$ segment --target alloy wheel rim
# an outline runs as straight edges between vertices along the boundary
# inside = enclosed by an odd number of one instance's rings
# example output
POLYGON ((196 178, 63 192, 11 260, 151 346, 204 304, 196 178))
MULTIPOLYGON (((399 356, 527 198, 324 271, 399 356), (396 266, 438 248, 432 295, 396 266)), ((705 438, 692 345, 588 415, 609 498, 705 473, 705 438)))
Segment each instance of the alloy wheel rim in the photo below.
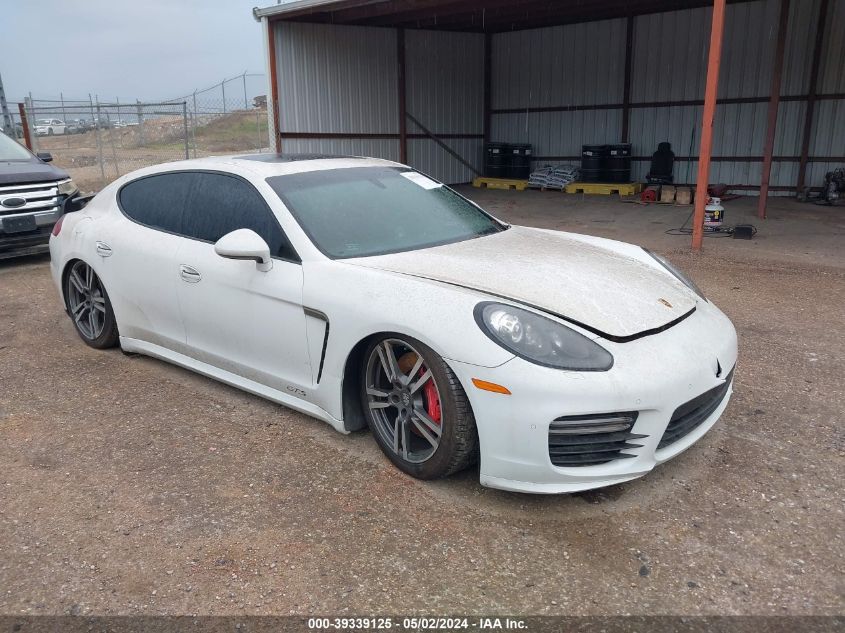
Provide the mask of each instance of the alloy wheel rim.
POLYGON ((68 276, 68 303, 72 319, 80 332, 87 340, 95 340, 101 335, 105 327, 106 311, 105 294, 98 278, 91 267, 83 262, 77 262, 72 268, 68 276))
POLYGON ((442 402, 438 386, 430 369, 426 365, 421 354, 408 343, 398 339, 382 340, 369 357, 366 370, 366 384, 367 404, 375 424, 375 430, 394 454, 410 463, 422 463, 431 458, 439 446, 442 433, 442 414, 438 414, 439 420, 432 417, 433 404, 431 400, 436 399, 438 412, 442 402), (414 354, 412 369, 404 373, 400 367, 400 359, 409 354, 414 354), (429 383, 434 386, 424 388, 429 383))

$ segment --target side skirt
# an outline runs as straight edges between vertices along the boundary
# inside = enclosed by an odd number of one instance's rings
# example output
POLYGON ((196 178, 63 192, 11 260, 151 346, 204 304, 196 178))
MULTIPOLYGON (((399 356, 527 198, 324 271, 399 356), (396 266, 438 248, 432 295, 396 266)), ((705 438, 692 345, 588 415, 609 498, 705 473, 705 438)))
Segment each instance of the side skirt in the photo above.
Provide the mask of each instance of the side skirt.
POLYGON ((120 337, 120 344, 123 351, 129 353, 136 353, 156 358, 177 365, 239 389, 285 406, 328 423, 336 430, 344 434, 349 434, 342 421, 337 419, 321 408, 280 391, 205 363, 196 360, 158 345, 132 338, 120 337))

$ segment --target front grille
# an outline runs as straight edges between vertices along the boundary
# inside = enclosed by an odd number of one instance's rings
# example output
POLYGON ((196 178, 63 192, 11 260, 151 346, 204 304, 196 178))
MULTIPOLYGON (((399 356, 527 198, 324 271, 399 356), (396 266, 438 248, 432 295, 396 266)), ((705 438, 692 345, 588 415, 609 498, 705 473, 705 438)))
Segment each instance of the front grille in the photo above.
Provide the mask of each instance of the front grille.
POLYGON ((724 383, 713 388, 677 408, 673 414, 669 423, 658 445, 658 449, 663 448, 679 440, 692 431, 709 418, 722 402, 731 384, 734 370, 732 369, 726 378, 724 383))
POLYGON ((635 455, 621 451, 641 448, 642 444, 634 444, 629 441, 648 437, 630 433, 639 414, 636 412, 616 413, 558 417, 549 426, 549 455, 553 465, 564 467, 577 467, 603 464, 619 459, 633 458, 635 455))
POLYGON ((61 202, 61 198, 58 192, 58 182, 5 186, 0 187, 0 215, 7 215, 46 212, 56 212, 61 202), (11 208, 2 205, 2 201, 8 198, 22 198, 26 201, 24 205, 11 208))

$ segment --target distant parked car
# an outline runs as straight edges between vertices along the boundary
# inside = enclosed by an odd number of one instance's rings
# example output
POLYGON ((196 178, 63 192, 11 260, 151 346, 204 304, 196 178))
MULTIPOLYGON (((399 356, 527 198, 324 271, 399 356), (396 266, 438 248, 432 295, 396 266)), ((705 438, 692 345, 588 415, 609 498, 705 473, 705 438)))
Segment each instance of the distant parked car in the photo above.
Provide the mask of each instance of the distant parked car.
POLYGON ((80 134, 85 132, 91 129, 91 124, 88 120, 84 119, 71 119, 67 124, 66 133, 71 134, 80 134))
POLYGON ((67 126, 65 122, 58 119, 40 119, 36 121, 35 132, 37 136, 44 136, 61 135, 67 133, 67 126))

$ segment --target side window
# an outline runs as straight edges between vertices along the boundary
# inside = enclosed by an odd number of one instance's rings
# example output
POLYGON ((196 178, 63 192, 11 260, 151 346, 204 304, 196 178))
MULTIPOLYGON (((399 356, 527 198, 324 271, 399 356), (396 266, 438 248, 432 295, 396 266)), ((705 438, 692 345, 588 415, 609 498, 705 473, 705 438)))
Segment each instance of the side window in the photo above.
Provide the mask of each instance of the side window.
POLYGON ((178 234, 183 233, 183 214, 196 174, 185 172, 154 175, 128 183, 119 192, 120 205, 125 214, 137 222, 150 227, 178 234))
POLYGON ((198 172, 193 175, 196 178, 185 214, 182 233, 187 236, 210 242, 215 242, 224 235, 237 229, 245 228, 253 230, 267 242, 273 256, 298 261, 297 257, 272 212, 259 192, 252 186, 239 178, 223 174, 198 172))

